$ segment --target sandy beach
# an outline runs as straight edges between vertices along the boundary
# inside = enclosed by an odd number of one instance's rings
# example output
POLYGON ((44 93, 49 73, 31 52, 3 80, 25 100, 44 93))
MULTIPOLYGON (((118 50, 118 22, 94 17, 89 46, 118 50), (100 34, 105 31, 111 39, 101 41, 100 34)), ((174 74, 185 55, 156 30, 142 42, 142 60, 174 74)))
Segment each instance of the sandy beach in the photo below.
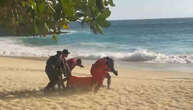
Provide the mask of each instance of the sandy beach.
MULTIPOLYGON (((119 76, 117 77, 112 74, 112 80, 111 89, 107 89, 106 87, 101 88, 96 94, 90 91, 75 90, 57 91, 50 93, 45 93, 41 90, 47 85, 48 81, 47 77, 44 71, 45 63, 45 59, 23 58, 0 57, 0 110, 193 110, 193 72, 177 72, 145 70, 129 69, 127 65, 122 66, 115 62, 116 68, 119 72, 119 76)), ((73 71, 73 75, 88 76, 90 68, 92 61, 85 63, 84 61, 83 64, 87 66, 83 68, 76 67, 73 71)), ((106 79, 103 84, 106 85, 106 79)))

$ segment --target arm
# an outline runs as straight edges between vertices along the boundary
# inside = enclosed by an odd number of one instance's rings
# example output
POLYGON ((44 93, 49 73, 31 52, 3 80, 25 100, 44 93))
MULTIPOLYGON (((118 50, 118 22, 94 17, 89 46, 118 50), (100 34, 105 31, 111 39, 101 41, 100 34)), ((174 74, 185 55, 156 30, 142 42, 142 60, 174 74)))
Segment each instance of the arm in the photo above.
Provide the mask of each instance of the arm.
POLYGON ((71 75, 71 71, 66 61, 64 61, 63 64, 63 68, 65 71, 64 70, 64 75, 68 76, 71 75))

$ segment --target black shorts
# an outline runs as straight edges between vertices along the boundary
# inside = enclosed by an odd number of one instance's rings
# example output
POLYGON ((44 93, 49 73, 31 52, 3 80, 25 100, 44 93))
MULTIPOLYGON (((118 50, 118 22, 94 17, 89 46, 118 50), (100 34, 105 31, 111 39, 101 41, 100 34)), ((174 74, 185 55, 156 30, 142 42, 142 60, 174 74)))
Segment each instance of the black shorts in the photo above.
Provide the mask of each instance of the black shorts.
POLYGON ((45 71, 50 81, 55 81, 59 80, 59 76, 57 72, 51 67, 46 67, 45 71))

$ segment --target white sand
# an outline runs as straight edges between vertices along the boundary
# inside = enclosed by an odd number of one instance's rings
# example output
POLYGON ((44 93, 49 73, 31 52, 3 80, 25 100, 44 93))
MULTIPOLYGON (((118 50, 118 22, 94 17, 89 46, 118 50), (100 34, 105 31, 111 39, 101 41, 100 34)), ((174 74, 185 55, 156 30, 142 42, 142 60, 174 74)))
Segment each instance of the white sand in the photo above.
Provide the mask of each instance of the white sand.
MULTIPOLYGON (((123 67, 119 65, 118 67, 119 75, 118 77, 112 75, 112 82, 111 89, 102 88, 96 93, 89 91, 72 90, 62 91, 58 91, 47 94, 45 94, 42 90, 48 82, 47 76, 44 72, 45 62, 44 60, 39 60, 18 58, 0 57, 0 110, 193 110, 193 73, 179 72, 165 72, 138 70, 133 70, 127 69, 127 66, 123 67)), ((89 75, 90 66, 87 65, 85 68, 81 68, 77 67, 73 72, 73 75, 80 75, 85 76, 89 75)), ((104 83, 106 86, 106 79, 104 83)))

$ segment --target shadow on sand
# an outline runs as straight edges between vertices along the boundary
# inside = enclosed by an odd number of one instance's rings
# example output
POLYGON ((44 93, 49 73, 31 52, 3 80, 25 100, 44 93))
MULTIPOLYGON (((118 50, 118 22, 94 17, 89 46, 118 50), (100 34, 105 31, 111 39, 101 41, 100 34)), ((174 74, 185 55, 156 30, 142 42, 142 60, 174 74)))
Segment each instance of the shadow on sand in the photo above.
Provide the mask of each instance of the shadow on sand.
POLYGON ((45 91, 42 89, 38 90, 28 90, 16 91, 4 92, 0 92, 0 100, 11 100, 15 99, 28 98, 32 98, 32 97, 36 98, 40 98, 47 97, 45 98, 54 97, 65 97, 70 96, 76 94, 84 94, 90 92, 90 90, 88 89, 69 89, 59 90, 49 91, 45 91))

